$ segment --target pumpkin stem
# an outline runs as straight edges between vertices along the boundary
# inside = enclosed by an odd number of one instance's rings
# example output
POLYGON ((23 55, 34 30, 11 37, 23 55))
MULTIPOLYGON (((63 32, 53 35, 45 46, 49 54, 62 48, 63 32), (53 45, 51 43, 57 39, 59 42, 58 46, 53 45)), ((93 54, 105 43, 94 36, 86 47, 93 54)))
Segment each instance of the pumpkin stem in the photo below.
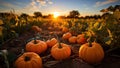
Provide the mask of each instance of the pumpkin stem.
POLYGON ((56 37, 58 41, 58 46, 59 44, 58 48, 62 48, 60 41, 58 38, 58 37, 54 32, 54 34, 56 37))
POLYGON ((58 48, 62 48, 61 44, 62 43, 58 42, 59 45, 58 48))
POLYGON ((34 39, 34 44, 37 44, 36 37, 34 39))
POLYGON ((30 57, 26 56, 25 55, 24 61, 29 61, 30 59, 30 57))
POLYGON ((88 39, 89 47, 92 47, 92 41, 90 36, 88 39))
POLYGON ((93 32, 90 32, 90 36, 87 41, 88 41, 89 45, 89 47, 92 47, 92 42, 96 41, 95 40, 95 38, 92 33, 93 32))

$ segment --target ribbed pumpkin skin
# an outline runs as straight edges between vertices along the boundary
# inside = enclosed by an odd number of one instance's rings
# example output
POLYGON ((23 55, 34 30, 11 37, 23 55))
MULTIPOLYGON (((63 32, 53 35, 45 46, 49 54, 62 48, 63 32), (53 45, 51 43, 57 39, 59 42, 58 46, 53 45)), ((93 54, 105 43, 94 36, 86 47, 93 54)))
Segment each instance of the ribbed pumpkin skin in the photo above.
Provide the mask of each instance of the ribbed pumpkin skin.
POLYGON ((103 49, 100 44, 99 44, 95 42, 92 43, 92 48, 91 46, 90 48, 88 43, 82 45, 79 50, 79 57, 88 63, 92 64, 97 63, 99 63, 104 57, 104 53, 103 49))
POLYGON ((68 39, 73 35, 69 32, 68 32, 64 34, 63 33, 62 39, 68 39))
POLYGON ((59 43, 56 44, 52 47, 51 52, 52 57, 56 59, 57 60, 62 60, 67 58, 70 57, 71 53, 71 49, 67 44, 61 43, 62 48, 59 48, 59 43))
POLYGON ((26 44, 26 51, 30 52, 34 52, 39 54, 47 50, 47 44, 43 41, 39 40, 35 40, 37 41, 37 44, 34 43, 34 40, 31 41, 26 44))
POLYGON ((46 42, 48 47, 52 47, 54 45, 58 42, 56 38, 52 38, 51 40, 47 40, 46 42))
POLYGON ((77 39, 77 37, 75 36, 70 37, 68 40, 70 43, 76 43, 77 39))
POLYGON ((15 67, 18 68, 42 68, 42 61, 41 57, 37 54, 33 52, 27 52, 25 53, 18 58, 15 62, 15 67), (26 56, 31 58, 29 59, 31 60, 27 61, 24 60, 26 56))

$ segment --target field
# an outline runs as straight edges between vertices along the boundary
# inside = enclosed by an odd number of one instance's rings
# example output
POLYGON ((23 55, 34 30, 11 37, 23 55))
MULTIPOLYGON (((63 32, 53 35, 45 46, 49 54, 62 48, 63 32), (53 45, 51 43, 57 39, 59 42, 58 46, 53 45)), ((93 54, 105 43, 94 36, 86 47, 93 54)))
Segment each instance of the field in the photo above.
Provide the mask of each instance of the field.
MULTIPOLYGON (((0 23, 0 68, 16 68, 16 66, 15 62, 19 57, 25 53, 33 50, 33 52, 37 53, 41 58, 42 60, 42 64, 43 68, 119 68, 120 66, 120 28, 120 22, 119 17, 116 17, 115 14, 112 14, 104 17, 96 18, 44 18, 40 17, 22 16, 20 18, 20 16, 13 14, 15 13, 10 13, 9 16, 5 16, 1 18, 0 23), (48 45, 52 43, 47 43, 48 40, 53 39, 54 37, 57 41, 57 43, 62 43, 67 44, 71 51, 70 56, 64 59, 56 60, 51 54, 52 47, 56 44, 50 45, 48 45), (100 51, 99 50, 97 54, 96 52, 97 57, 95 57, 97 59, 91 58, 94 57, 94 52, 98 49, 96 48, 95 47, 96 50, 91 51, 88 56, 88 52, 87 55, 87 56, 82 57, 81 58, 79 54, 81 46, 83 46, 83 44, 88 43, 91 45, 92 45, 92 42, 98 43, 103 49, 104 54, 99 54, 102 52, 100 51), (32 49, 26 49, 27 43, 31 42, 31 40, 40 40, 46 43, 47 45, 47 49, 42 52, 38 53, 39 49, 30 48, 32 49), (72 35, 78 39, 76 40, 69 41, 69 39, 72 35), (65 36, 65 38, 62 36, 69 32, 71 35, 69 38, 69 35, 65 36), (86 59, 87 57, 94 60, 90 60, 86 61, 86 59), (78 38, 78 35, 82 35, 82 37, 78 38), (79 39, 82 41, 78 42, 77 40, 79 39), (98 59, 100 59, 100 61, 95 61, 98 59), (100 57, 103 56, 103 57, 101 60, 100 57), (35 27, 35 28, 33 27, 34 25, 35 27), (38 51, 36 51, 34 50, 38 50, 38 51), (85 59, 83 58, 86 57, 85 59)), ((62 48, 63 47, 59 46, 63 44, 59 44, 58 48, 62 48)), ((58 54, 58 56, 64 56, 59 54, 58 54)), ((85 49, 83 53, 81 55, 85 53, 85 49)), ((120 16, 119 13, 118 16, 120 16)), ((92 46, 88 46, 91 47, 93 47, 92 46)))

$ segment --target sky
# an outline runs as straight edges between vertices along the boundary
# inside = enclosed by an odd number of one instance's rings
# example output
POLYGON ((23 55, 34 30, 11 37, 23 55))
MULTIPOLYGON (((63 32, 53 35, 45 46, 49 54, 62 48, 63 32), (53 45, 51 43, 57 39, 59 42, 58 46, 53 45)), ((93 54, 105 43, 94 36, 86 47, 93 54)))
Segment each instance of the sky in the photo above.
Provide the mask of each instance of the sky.
POLYGON ((70 11, 75 10, 79 11, 80 15, 80 16, 93 15, 97 14, 101 14, 100 10, 108 7, 112 5, 112 6, 119 5, 120 5, 120 0, 0 0, 0 12, 9 12, 13 10, 13 8, 16 14, 26 13, 30 15, 33 15, 34 12, 38 11, 42 13, 43 15, 52 14, 54 12, 59 12, 61 16, 62 15, 68 15, 70 11))

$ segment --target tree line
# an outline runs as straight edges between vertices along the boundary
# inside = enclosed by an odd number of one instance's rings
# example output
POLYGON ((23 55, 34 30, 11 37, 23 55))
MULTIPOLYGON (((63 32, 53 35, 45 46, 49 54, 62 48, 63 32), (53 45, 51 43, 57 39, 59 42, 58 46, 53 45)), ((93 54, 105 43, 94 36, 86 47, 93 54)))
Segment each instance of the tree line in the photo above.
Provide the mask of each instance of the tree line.
MULTIPOLYGON (((101 17, 101 15, 98 15, 86 16, 84 17, 80 16, 80 14, 78 10, 73 10, 69 12, 68 16, 59 16, 59 18, 97 18, 95 19, 99 18, 104 17, 116 11, 116 10, 120 12, 120 5, 116 5, 114 6, 110 6, 107 8, 105 8, 99 11, 103 13, 101 17)), ((55 15, 52 14, 44 15, 40 12, 39 11, 32 13, 35 15, 32 17, 36 18, 40 17, 45 18, 51 18, 55 15)), ((25 18, 29 16, 29 14, 25 13, 23 13, 19 16, 25 18)), ((6 15, 7 16, 11 15, 8 13, 4 14, 6 13, 0 13, 0 18, 2 15, 2 17, 6 15)))

